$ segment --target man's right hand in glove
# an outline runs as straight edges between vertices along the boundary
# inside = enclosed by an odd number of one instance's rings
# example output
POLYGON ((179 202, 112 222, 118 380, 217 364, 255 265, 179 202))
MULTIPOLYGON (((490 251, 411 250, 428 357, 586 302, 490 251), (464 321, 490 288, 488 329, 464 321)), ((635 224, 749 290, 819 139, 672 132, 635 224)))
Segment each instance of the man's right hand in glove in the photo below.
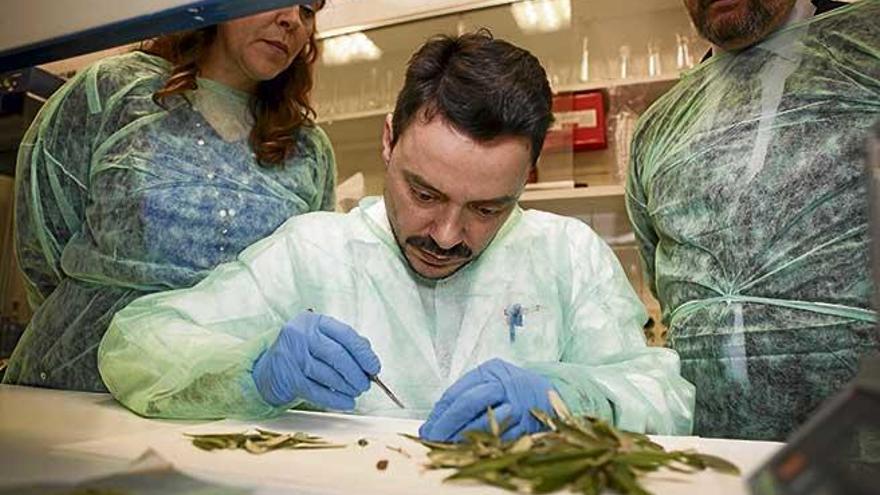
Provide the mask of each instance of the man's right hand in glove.
POLYGON ((258 358, 252 372, 257 388, 264 400, 274 406, 280 406, 301 399, 321 408, 350 411, 354 409, 355 398, 370 388, 370 376, 380 373, 380 363, 368 340, 358 334, 349 326, 330 317, 311 312, 303 312, 285 324, 273 345, 258 358))

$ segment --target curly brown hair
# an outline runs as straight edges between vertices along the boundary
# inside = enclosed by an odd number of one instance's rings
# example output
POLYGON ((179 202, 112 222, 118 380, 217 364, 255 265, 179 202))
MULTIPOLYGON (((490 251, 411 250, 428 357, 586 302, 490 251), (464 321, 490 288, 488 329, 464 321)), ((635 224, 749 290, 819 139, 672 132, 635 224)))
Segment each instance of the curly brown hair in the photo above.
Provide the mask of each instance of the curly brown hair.
MULTIPOLYGON (((318 49, 314 29, 306 45, 290 66, 273 79, 259 83, 256 92, 250 99, 250 110, 255 122, 248 140, 261 166, 279 166, 296 151, 296 130, 304 126, 313 126, 316 113, 310 102, 310 93, 313 86, 313 68, 318 56, 318 49)), ((139 46, 140 51, 166 59, 174 66, 163 88, 156 92, 153 97, 156 103, 163 106, 166 98, 198 88, 197 79, 199 72, 198 62, 216 37, 217 29, 215 25, 205 28, 166 35, 146 41, 139 46)))

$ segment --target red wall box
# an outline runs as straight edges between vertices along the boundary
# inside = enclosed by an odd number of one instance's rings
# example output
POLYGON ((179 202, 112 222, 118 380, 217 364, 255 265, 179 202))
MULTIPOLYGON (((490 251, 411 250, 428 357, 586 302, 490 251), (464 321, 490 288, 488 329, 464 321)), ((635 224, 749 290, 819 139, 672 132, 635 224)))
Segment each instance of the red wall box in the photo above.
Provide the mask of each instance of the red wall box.
POLYGON ((545 139, 544 151, 566 151, 570 149, 577 151, 597 150, 607 148, 605 111, 603 93, 599 91, 560 94, 553 98, 553 109, 555 120, 545 139))

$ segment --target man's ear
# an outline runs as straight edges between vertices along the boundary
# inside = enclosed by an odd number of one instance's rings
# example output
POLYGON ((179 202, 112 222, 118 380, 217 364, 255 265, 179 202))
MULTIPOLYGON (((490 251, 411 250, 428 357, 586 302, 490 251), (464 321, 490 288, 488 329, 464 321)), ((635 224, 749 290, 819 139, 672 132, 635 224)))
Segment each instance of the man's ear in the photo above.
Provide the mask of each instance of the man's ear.
POLYGON ((393 137, 393 128, 392 124, 393 120, 393 113, 387 114, 383 128, 382 141, 382 158, 385 163, 386 167, 390 165, 390 162, 393 145, 392 146, 393 137))

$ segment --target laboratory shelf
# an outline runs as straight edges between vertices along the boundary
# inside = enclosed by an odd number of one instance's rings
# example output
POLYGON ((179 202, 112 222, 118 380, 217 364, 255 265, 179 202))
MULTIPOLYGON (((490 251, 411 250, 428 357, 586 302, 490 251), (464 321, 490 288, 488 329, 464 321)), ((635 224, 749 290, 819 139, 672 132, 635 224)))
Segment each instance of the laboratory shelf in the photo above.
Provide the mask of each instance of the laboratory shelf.
MULTIPOLYGON (((664 74, 664 75, 653 77, 633 78, 614 80, 591 81, 584 83, 560 86, 554 89, 554 94, 558 95, 560 94, 613 88, 655 83, 665 83, 677 81, 680 75, 676 74, 664 74)), ((382 117, 393 111, 393 108, 388 106, 354 112, 347 112, 336 115, 326 116, 322 112, 319 105, 318 110, 319 116, 317 120, 318 123, 330 123, 334 122, 382 117)))
POLYGON ((589 81, 587 82, 563 85, 553 88, 555 94, 569 93, 603 89, 610 89, 618 87, 655 83, 677 81, 681 75, 677 73, 671 73, 650 77, 646 77, 606 80, 589 81))
POLYGON ((565 215, 575 215, 593 211, 625 211, 624 200, 625 190, 623 185, 597 185, 596 186, 565 188, 566 189, 530 190, 525 191, 520 198, 520 204, 525 208, 537 209, 565 215))

